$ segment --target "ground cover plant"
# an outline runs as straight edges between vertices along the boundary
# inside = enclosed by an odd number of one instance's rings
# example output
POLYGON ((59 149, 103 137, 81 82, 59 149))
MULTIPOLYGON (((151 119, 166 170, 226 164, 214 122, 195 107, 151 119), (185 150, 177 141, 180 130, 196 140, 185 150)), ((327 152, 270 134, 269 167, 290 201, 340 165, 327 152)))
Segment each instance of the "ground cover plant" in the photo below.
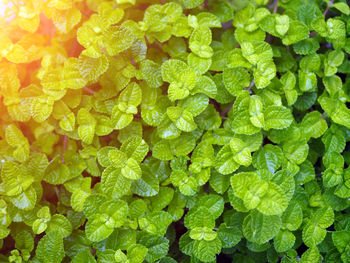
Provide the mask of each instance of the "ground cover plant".
POLYGON ((350 9, 345 1, 303 0, 207 0, 179 0, 169 1, 147 0, 45 0, 3 1, 0 5, 0 251, 0 262, 58 263, 63 262, 83 263, 104 262, 132 263, 219 262, 284 262, 350 262, 350 133, 350 61, 350 9))

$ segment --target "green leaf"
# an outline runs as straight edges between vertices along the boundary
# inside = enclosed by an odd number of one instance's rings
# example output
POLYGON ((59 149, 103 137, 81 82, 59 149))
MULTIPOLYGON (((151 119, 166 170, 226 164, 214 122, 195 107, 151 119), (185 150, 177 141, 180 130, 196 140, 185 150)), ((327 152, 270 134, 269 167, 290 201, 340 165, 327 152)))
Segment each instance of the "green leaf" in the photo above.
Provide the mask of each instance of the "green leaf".
POLYGON ((214 155, 214 150, 213 146, 209 143, 205 141, 201 142, 200 142, 192 153, 191 158, 191 165, 188 169, 198 172, 202 169, 201 168, 213 166, 215 158, 214 155), (197 163, 199 165, 199 169, 197 165, 197 163))
POLYGON ((93 194, 86 198, 83 207, 83 211, 86 217, 89 218, 95 214, 98 213, 100 207, 106 200, 105 196, 104 196, 100 194, 93 194))
POLYGON ((104 72, 106 72, 109 66, 109 64, 107 56, 103 55, 101 57, 95 58, 87 56, 81 54, 79 57, 78 61, 78 65, 81 76, 88 81, 96 81, 100 75, 101 76, 104 72))
POLYGON ((117 108, 115 107, 112 114, 112 123, 114 128, 120 130, 120 129, 124 129, 126 127, 131 123, 133 119, 133 115, 129 113, 125 113, 121 111, 117 108))
POLYGON ((332 208, 330 207, 322 207, 324 208, 319 208, 313 215, 312 220, 318 225, 322 228, 326 228, 330 227, 333 223, 334 219, 334 213, 332 208))
POLYGON ((198 207, 197 209, 193 210, 192 210, 186 215, 185 220, 185 226, 190 229, 193 229, 197 227, 208 227, 209 229, 213 229, 215 225, 215 220, 212 214, 210 213, 208 208, 204 207, 198 207))
POLYGON ((274 239, 274 246, 276 250, 276 252, 280 252, 279 253, 287 251, 293 247, 296 239, 294 235, 290 232, 287 230, 281 230, 274 239))
POLYGON ((188 111, 179 107, 169 107, 167 110, 167 114, 169 117, 175 124, 178 129, 185 132, 190 132, 196 129, 198 127, 197 126, 193 119, 193 115, 188 111))
POLYGON ((127 113, 133 113, 134 115, 138 111, 134 108, 136 107, 141 103, 142 97, 142 91, 140 87, 137 83, 133 82, 132 82, 121 92, 118 99, 119 109, 124 112, 127 113))
POLYGON ((170 59, 163 63, 161 67, 162 75, 163 80, 170 83, 168 91, 169 100, 174 101, 180 99, 186 98, 189 94, 191 90, 195 87, 196 80, 196 76, 194 71, 185 63, 179 60, 174 59, 170 59))
POLYGON ((127 27, 115 25, 112 26, 108 28, 110 29, 104 31, 103 34, 103 41, 100 43, 102 47, 106 48, 107 51, 110 56, 114 56, 121 52, 130 48, 136 37, 134 33, 127 27))
POLYGON ((219 238, 215 238, 215 239, 211 241, 201 240, 197 240, 194 242, 192 251, 194 256, 196 257, 200 260, 204 262, 210 262, 214 260, 215 260, 215 256, 220 253, 222 245, 220 240, 219 238))
POLYGON ((294 89, 296 84, 296 78, 294 74, 289 71, 283 75, 280 80, 283 85, 284 90, 285 94, 288 104, 288 106, 293 105, 296 101, 298 97, 298 94, 296 90, 294 89))
POLYGON ((327 21, 327 37, 331 39, 335 39, 344 38, 346 34, 346 31, 344 22, 336 18, 329 18, 327 21))
POLYGON ((154 262, 163 257, 168 253, 169 247, 169 240, 164 237, 161 237, 153 235, 143 232, 142 231, 138 237, 138 243, 148 248, 148 252, 145 259, 148 262, 154 262))
POLYGON ((124 177, 131 180, 136 180, 140 178, 142 174, 141 168, 140 167, 137 161, 132 158, 130 158, 126 161, 125 166, 122 167, 124 168, 121 168, 121 172, 124 177))
POLYGON ((81 212, 83 209, 84 202, 85 200, 90 194, 89 192, 86 192, 82 190, 76 190, 78 191, 74 191, 71 198, 71 202, 70 202, 73 209, 77 212, 81 212))
POLYGON ((41 123, 45 121, 45 120, 49 118, 53 110, 53 102, 48 100, 47 98, 43 96, 44 97, 37 97, 33 99, 32 103, 31 112, 33 119, 37 122, 41 123))
POLYGON ((336 231, 332 233, 332 239, 335 246, 340 253, 344 253, 349 243, 350 237, 350 232, 347 230, 343 230, 341 231, 336 231))
POLYGON ((341 2, 337 3, 334 3, 331 7, 336 9, 340 11, 342 13, 346 15, 350 15, 350 10, 349 6, 345 3, 341 2))
POLYGON ((0 228, 0 236, 1 238, 5 238, 10 234, 11 230, 6 228, 2 226, 0 228))
POLYGON ((281 226, 281 220, 279 216, 273 215, 265 215, 260 213, 256 211, 252 211, 245 217, 242 228, 244 237, 248 240, 255 243, 259 244, 263 244, 267 242, 271 239, 275 237, 279 233, 281 226))
POLYGON ((298 229, 302 223, 303 216, 303 212, 301 207, 298 202, 294 202, 292 201, 284 212, 282 216, 282 226, 290 231, 294 231, 298 229))
POLYGON ((256 127, 252 124, 251 120, 247 112, 241 112, 236 114, 231 124, 233 131, 239 134, 251 135, 259 132, 260 130, 260 128, 256 127))
POLYGON ((319 70, 321 65, 321 59, 319 55, 317 54, 312 54, 302 58, 302 59, 300 62, 300 68, 305 72, 315 72, 319 70))
POLYGON ((107 238, 108 236, 112 234, 113 230, 114 229, 110 227, 106 224, 108 220, 109 220, 107 216, 103 216, 103 217, 99 214, 95 214, 92 218, 87 221, 85 228, 85 232, 88 239, 94 242, 98 242, 103 240, 107 238))
POLYGON ((110 225, 115 228, 122 226, 124 223, 128 214, 128 206, 126 202, 122 200, 112 200, 104 203, 100 206, 99 211, 101 213, 107 214, 109 217, 108 221, 109 219, 108 225, 110 225))
POLYGON ((276 32, 281 35, 283 35, 282 36, 286 34, 289 28, 289 17, 286 15, 276 16, 276 26, 275 24, 276 32))
POLYGON ((343 132, 334 125, 332 125, 325 133, 322 137, 322 141, 324 144, 327 151, 334 151, 339 153, 343 151, 345 147, 346 142, 344 136, 343 132))
POLYGON ((283 153, 281 149, 277 146, 271 144, 267 144, 262 148, 261 148, 256 152, 254 153, 253 158, 253 166, 258 169, 266 169, 273 173, 280 167, 282 163, 283 153))
POLYGON ((320 262, 320 257, 321 257, 319 253, 318 248, 315 246, 314 246, 310 248, 305 252, 304 252, 301 258, 300 263, 305 263, 320 262))
POLYGON ((61 235, 57 232, 50 232, 40 239, 36 251, 36 256, 40 261, 41 262, 45 263, 56 262, 62 262, 63 259, 65 254, 64 252, 63 239, 61 235))
POLYGON ((349 120, 350 116, 350 110, 346 107, 347 106, 338 100, 325 97, 321 97, 320 96, 319 101, 322 107, 327 113, 331 118, 333 122, 343 125, 347 127, 350 127, 348 120, 349 120))
POLYGON ((107 249, 102 252, 103 251, 97 251, 96 256, 97 254, 98 262, 104 263, 111 262, 115 262, 115 251, 111 249, 107 249))
POLYGON ((38 198, 37 193, 33 186, 32 186, 20 194, 11 198, 11 201, 14 206, 20 209, 25 210, 31 210, 34 208, 38 198))
POLYGON ((241 139, 236 138, 232 138, 230 142, 230 147, 233 154, 233 160, 239 164, 241 165, 248 166, 250 165, 252 160, 250 150, 241 139))
POLYGON ((124 195, 130 190, 131 184, 131 180, 123 176, 122 177, 121 170, 119 169, 112 168, 108 168, 103 171, 101 179, 101 187, 103 192, 108 195, 114 198, 118 198, 124 195))
POLYGON ((270 128, 277 129, 283 129, 289 127, 293 121, 293 117, 289 109, 286 108, 282 106, 270 106, 268 107, 267 107, 264 113, 264 117, 265 121, 264 129, 267 130, 272 129, 270 128))
POLYGON ((77 119, 79 127, 78 128, 78 132, 79 136, 84 143, 91 144, 93 140, 95 131, 96 123, 97 123, 95 119, 89 111, 85 108, 81 108, 78 113, 77 119))
POLYGON ((116 149, 115 148, 115 147, 110 146, 106 146, 101 148, 100 148, 98 152, 97 153, 98 162, 104 167, 107 167, 111 165, 111 163, 109 157, 109 151, 116 149))
POLYGON ((294 194, 295 188, 295 181, 293 175, 290 171, 286 169, 283 169, 275 173, 273 177, 269 179, 265 178, 263 174, 261 174, 262 178, 269 180, 279 187, 284 193, 288 201, 291 200, 294 194))
POLYGON ((148 144, 141 137, 137 136, 131 136, 123 143, 120 149, 127 154, 128 158, 132 158, 138 162, 142 162, 149 150, 148 144))
POLYGON ((306 92, 310 92, 315 91, 315 90, 317 86, 317 79, 315 73, 311 72, 305 72, 302 70, 300 70, 299 73, 299 87, 301 91, 306 92))
POLYGON ((211 98, 215 98, 216 97, 218 92, 217 89, 218 89, 215 82, 210 78, 207 76, 198 76, 197 79, 195 87, 191 92, 192 94, 201 93, 202 93, 206 95, 211 98))
POLYGON ((237 68, 228 68, 223 71, 223 80, 225 87, 229 93, 235 96, 238 95, 241 90, 249 86, 251 81, 250 78, 248 71, 243 68, 239 67, 237 68))
POLYGON ((165 234, 169 225, 172 223, 172 216, 168 213, 164 211, 155 211, 157 212, 152 212, 146 215, 146 217, 140 219, 139 221, 140 229, 145 230, 151 234, 153 234, 161 236, 165 234))
POLYGON ((22 171, 20 167, 16 162, 10 161, 5 161, 2 166, 1 173, 2 184, 3 190, 7 196, 15 196, 22 193, 22 192, 30 187, 33 182, 33 177, 29 176, 24 176, 22 171))
POLYGON ((201 75, 207 72, 209 69, 212 63, 212 60, 209 58, 202 58, 193 53, 190 53, 187 58, 187 62, 190 67, 194 69, 197 75, 201 75))
POLYGON ((171 181, 174 186, 179 187, 180 192, 185 195, 187 196, 191 196, 195 194, 196 193, 198 184, 197 183, 195 178, 194 177, 190 177, 183 171, 178 170, 172 172, 170 178, 171 181))
POLYGON ((313 180, 315 177, 315 172, 313 164, 309 161, 306 161, 300 165, 300 169, 298 173, 295 176, 295 181, 297 185, 300 184, 304 184, 308 182, 313 180))
POLYGON ((194 53, 200 57, 205 58, 209 58, 213 55, 213 51, 211 47, 208 45, 211 43, 212 37, 209 27, 202 25, 193 30, 189 40, 189 47, 193 53, 194 53))
POLYGON ((144 197, 155 196, 159 191, 159 181, 158 179, 148 166, 143 165, 141 166, 142 172, 142 177, 132 182, 131 189, 133 193, 144 197))
POLYGON ((191 230, 190 231, 190 237, 195 240, 201 240, 210 241, 214 240, 217 236, 217 233, 214 231, 206 227, 196 227, 191 230))
POLYGON ((23 135, 22 131, 16 126, 13 124, 11 124, 6 127, 5 134, 5 138, 7 143, 11 146, 16 148, 13 152, 13 157, 19 161, 22 162, 26 161, 26 160, 29 156, 29 151, 30 151, 28 142, 27 138, 23 135))
POLYGON ((190 232, 188 231, 180 237, 179 242, 179 247, 181 252, 185 254, 190 256, 192 253, 194 241, 189 235, 190 232))
POLYGON ((206 95, 202 94, 197 94, 190 96, 183 100, 179 101, 178 106, 182 107, 183 108, 193 115, 194 117, 197 116, 203 112, 207 107, 209 103, 209 99, 206 95))
POLYGON ((208 12, 202 12, 197 15, 198 23, 203 26, 211 27, 215 27, 219 28, 221 27, 221 23, 219 19, 215 14, 208 12))
POLYGON ((113 166, 117 168, 121 168, 124 166, 128 159, 127 160, 127 155, 123 152, 117 149, 110 149, 108 152, 108 159, 109 159, 108 163, 113 166))
POLYGON ((208 208, 209 212, 213 215, 214 219, 218 218, 222 213, 224 209, 224 201, 222 197, 218 195, 212 194, 209 195, 201 197, 198 201, 198 205, 201 206, 208 208))
POLYGON ((208 3, 212 11, 221 21, 222 22, 226 22, 232 19, 233 18, 233 14, 234 6, 230 4, 227 2, 220 0, 216 0, 208 3))
POLYGON ((267 87, 270 83, 272 79, 276 76, 276 66, 272 60, 264 61, 266 60, 259 60, 256 68, 253 73, 255 82, 255 86, 259 89, 261 89, 267 87))
POLYGON ((313 112, 306 114, 303 119, 301 124, 300 124, 302 131, 303 129, 303 134, 307 140, 312 137, 313 138, 318 138, 323 135, 328 128, 327 122, 322 117, 321 113, 317 111, 313 111, 313 112))
POLYGON ((219 173, 214 170, 214 171, 211 172, 211 176, 209 180, 209 185, 219 194, 223 194, 229 188, 230 184, 230 179, 229 181, 230 175, 223 175, 219 173))
POLYGON ((76 254, 77 255, 73 258, 72 263, 78 263, 82 262, 91 263, 95 263, 96 261, 93 255, 87 250, 83 250, 76 254))
POLYGON ((312 247, 316 245, 317 245, 323 241, 326 235, 327 231, 319 226, 317 223, 311 222, 309 221, 303 228, 302 234, 302 238, 306 246, 307 245, 308 247, 312 247))
POLYGON ((236 162, 233 159, 233 154, 231 149, 229 145, 227 145, 223 147, 222 148, 218 153, 216 157, 215 164, 215 169, 220 173, 225 175, 233 172, 238 169, 240 165, 236 162))
POLYGON ((127 262, 128 260, 127 256, 119 249, 115 252, 114 258, 116 262, 127 262))
POLYGON ((162 80, 160 66, 159 64, 151 60, 147 59, 141 61, 140 69, 142 73, 142 78, 145 79, 148 85, 153 88, 157 88, 163 84, 162 80))
POLYGON ((259 27, 270 34, 279 37, 283 37, 287 32, 289 28, 290 24, 290 20, 288 16, 287 15, 271 14, 272 15, 267 15, 262 18, 259 24, 259 27))
POLYGON ((253 209, 257 207, 261 201, 261 198, 267 193, 268 187, 268 183, 260 179, 256 173, 248 172, 242 172, 235 175, 231 177, 231 185, 236 196, 243 200, 245 207, 249 209, 253 209))
POLYGON ((241 43, 242 55, 252 64, 256 64, 269 61, 272 59, 273 54, 271 46, 266 42, 260 41, 254 41, 250 42, 247 42, 241 43))
POLYGON ((127 254, 129 259, 131 263, 142 263, 144 260, 148 252, 148 249, 144 246, 139 244, 135 244, 128 248, 127 254))
POLYGON ((287 141, 287 142, 283 144, 283 151, 285 155, 286 158, 290 161, 294 163, 299 164, 303 163, 306 159, 308 154, 309 149, 309 145, 306 142, 302 141, 297 142, 295 141, 287 141))
POLYGON ((34 233, 36 234, 40 234, 44 232, 47 228, 47 223, 43 222, 43 220, 38 219, 34 221, 32 227, 34 233))
POLYGON ((261 199, 261 201, 257 207, 257 210, 262 213, 268 215, 276 215, 281 214, 284 212, 288 205, 288 200, 286 195, 282 189, 277 185, 271 182, 269 182, 268 187, 268 189, 261 199))
POLYGON ((26 251, 31 252, 34 248, 34 239, 30 231, 27 230, 23 230, 15 235, 14 240, 15 238, 15 247, 20 250, 23 251, 22 253, 26 251))
POLYGON ((313 38, 309 38, 298 42, 295 44, 293 44, 293 48, 296 53, 300 55, 304 55, 311 54, 315 53, 320 47, 320 45, 318 41, 313 38))
POLYGON ((225 248, 230 248, 238 244, 242 237, 242 233, 240 229, 237 227, 226 226, 228 225, 224 223, 222 223, 219 227, 217 232, 218 236, 222 243, 222 247, 225 248))
POLYGON ((309 37, 309 31, 306 25, 303 23, 297 20, 291 21, 289 28, 286 34, 283 38, 282 41, 284 45, 289 45, 294 44, 309 37))
POLYGON ((138 112, 137 107, 141 102, 142 97, 142 93, 141 88, 137 84, 133 82, 126 87, 120 94, 118 100, 118 104, 113 107, 112 112, 111 120, 113 125, 115 129, 122 129, 128 126, 132 122, 133 118, 133 114, 135 114, 138 112))
POLYGON ((168 187, 160 187, 159 190, 158 195, 151 198, 150 199, 150 200, 152 203, 151 207, 150 205, 151 210, 155 211, 159 211, 163 209, 169 205, 173 199, 174 195, 174 191, 172 188, 168 187))
POLYGON ((62 215, 60 214, 55 214, 57 215, 53 215, 50 221, 47 226, 47 230, 46 231, 47 233, 55 231, 61 234, 62 237, 65 238, 69 236, 71 234, 72 230, 72 226, 68 219, 62 215))
POLYGON ((205 1, 203 0, 182 0, 180 1, 182 5, 183 5, 185 9, 192 9, 199 6, 200 5, 205 1))

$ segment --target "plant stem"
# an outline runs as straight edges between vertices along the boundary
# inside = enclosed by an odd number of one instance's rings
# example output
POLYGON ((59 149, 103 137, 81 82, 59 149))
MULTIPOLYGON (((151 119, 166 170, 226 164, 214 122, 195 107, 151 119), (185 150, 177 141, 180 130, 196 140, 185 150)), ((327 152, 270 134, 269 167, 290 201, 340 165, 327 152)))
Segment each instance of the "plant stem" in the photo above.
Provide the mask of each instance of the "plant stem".
POLYGON ((233 103, 225 109, 220 113, 221 116, 225 116, 233 106, 233 103))
POLYGON ((209 103, 213 105, 216 110, 216 111, 220 112, 221 108, 220 110, 220 105, 213 99, 210 98, 209 101, 209 103))
POLYGON ((276 13, 277 11, 279 0, 276 0, 274 6, 273 13, 276 13))
POLYGON ((68 143, 68 137, 66 134, 63 139, 63 143, 62 158, 62 163, 66 162, 64 160, 64 154, 67 149, 68 143))
MULTIPOLYGON (((226 116, 226 115, 230 110, 233 106, 233 103, 225 109, 220 113, 220 116, 226 116)), ((245 89, 249 91, 250 91, 253 86, 254 86, 255 82, 253 79, 249 87, 247 88, 245 89)))
POLYGON ((323 13, 323 14, 325 17, 327 13, 330 8, 333 4, 334 0, 330 0, 324 12, 323 13))
POLYGON ((314 31, 310 33, 309 37, 312 38, 314 36, 318 34, 316 33, 318 32, 314 31))
POLYGON ((252 87, 253 87, 255 83, 254 79, 253 79, 250 85, 246 90, 250 91, 252 87))
POLYGON ((94 94, 96 92, 92 90, 92 89, 85 87, 83 87, 84 90, 91 94, 94 94))

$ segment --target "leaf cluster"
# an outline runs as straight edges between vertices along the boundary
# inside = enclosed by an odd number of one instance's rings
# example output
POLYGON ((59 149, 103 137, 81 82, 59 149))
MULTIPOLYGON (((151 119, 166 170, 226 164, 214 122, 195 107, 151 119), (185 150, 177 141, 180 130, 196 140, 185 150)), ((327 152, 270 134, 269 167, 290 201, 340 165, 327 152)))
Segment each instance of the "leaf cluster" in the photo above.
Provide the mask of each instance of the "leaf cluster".
POLYGON ((119 263, 176 263, 219 262, 225 258, 233 262, 282 263, 350 262, 350 157, 348 143, 350 139, 350 62, 350 8, 345 0, 234 0, 175 0, 169 1, 147 0, 15 0, 7 2, 4 16, 0 20, 0 262, 57 263, 61 262, 94 263, 114 262, 119 263))

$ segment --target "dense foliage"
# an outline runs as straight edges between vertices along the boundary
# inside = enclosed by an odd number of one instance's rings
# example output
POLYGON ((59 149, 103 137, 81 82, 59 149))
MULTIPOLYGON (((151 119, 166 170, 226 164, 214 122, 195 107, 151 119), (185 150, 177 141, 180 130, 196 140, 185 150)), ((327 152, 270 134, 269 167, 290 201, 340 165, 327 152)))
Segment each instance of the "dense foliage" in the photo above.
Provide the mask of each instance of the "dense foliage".
POLYGON ((6 2, 7 12, 0 20, 0 164, 1 170, 0 193, 0 262, 85 263, 101 262, 138 263, 211 262, 227 260, 231 262, 350 262, 350 153, 348 145, 350 138, 350 63, 348 59, 350 52, 350 9, 345 1, 303 0, 180 0, 168 1, 146 0, 27 0, 6 2))

